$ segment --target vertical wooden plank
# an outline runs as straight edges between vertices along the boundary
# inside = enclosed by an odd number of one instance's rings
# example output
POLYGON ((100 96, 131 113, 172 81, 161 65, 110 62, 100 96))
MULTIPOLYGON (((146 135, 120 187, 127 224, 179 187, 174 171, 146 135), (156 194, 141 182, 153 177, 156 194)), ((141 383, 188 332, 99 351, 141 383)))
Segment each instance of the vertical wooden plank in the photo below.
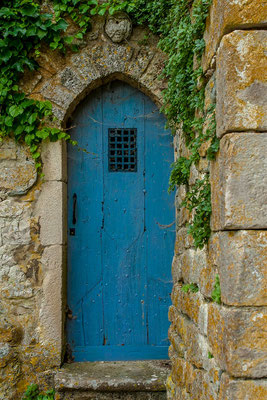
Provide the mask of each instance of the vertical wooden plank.
POLYGON ((89 97, 80 104, 74 116, 73 123, 75 128, 70 131, 73 139, 78 141, 80 147, 86 149, 88 153, 83 152, 72 146, 68 146, 68 270, 68 304, 73 314, 74 319, 68 321, 68 339, 72 346, 103 345, 103 339, 102 268, 101 241, 103 213, 102 207, 103 201, 103 177, 102 154, 102 98, 100 89, 94 93, 94 97, 89 97), (77 196, 76 214, 77 222, 73 225, 73 198, 74 192, 77 196), (75 228, 75 236, 70 235, 70 228, 75 228))
POLYGON ((168 308, 171 304, 170 295, 172 287, 171 266, 175 236, 175 225, 167 226, 175 222, 174 194, 170 195, 167 193, 170 170, 170 166, 173 161, 173 156, 172 137, 169 130, 165 130, 164 126, 166 122, 164 117, 150 99, 145 97, 145 150, 146 168, 146 210, 145 217, 147 232, 146 252, 148 269, 147 273, 148 287, 148 343, 152 346, 166 346, 165 354, 167 359, 168 341, 168 308))

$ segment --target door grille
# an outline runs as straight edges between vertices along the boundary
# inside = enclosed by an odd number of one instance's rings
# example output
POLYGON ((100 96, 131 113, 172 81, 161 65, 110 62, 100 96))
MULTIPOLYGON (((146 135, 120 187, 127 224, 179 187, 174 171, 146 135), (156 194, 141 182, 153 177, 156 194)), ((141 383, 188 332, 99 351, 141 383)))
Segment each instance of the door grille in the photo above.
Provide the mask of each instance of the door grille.
POLYGON ((108 167, 110 172, 137 172, 137 128, 129 129, 119 128, 117 129, 109 128, 108 133, 108 167))

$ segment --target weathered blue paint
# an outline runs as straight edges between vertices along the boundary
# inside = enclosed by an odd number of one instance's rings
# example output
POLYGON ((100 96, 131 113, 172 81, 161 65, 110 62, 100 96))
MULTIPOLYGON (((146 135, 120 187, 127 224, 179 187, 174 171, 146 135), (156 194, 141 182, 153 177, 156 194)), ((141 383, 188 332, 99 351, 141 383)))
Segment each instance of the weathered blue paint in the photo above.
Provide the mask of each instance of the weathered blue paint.
POLYGON ((68 305, 72 312, 73 317, 67 321, 67 336, 76 361, 163 359, 167 358, 168 344, 168 308, 170 304, 171 283, 171 264, 174 244, 175 230, 174 225, 167 227, 175 220, 174 207, 174 196, 167 194, 170 165, 173 159, 172 139, 169 131, 164 130, 165 120, 151 100, 141 92, 122 82, 116 81, 97 90, 81 103, 74 115, 72 136, 88 153, 82 152, 70 146, 68 150, 68 231, 68 305), (108 128, 137 128, 137 172, 109 172, 108 167, 108 128), (75 219, 73 214, 75 201, 75 219))

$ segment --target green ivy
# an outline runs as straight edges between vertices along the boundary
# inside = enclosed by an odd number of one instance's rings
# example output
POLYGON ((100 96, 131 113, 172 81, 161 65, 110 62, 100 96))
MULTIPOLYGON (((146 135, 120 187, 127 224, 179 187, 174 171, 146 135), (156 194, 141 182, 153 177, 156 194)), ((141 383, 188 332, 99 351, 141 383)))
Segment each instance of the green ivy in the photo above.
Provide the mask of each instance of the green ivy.
POLYGON ((217 303, 217 304, 221 304, 221 293, 220 282, 219 275, 217 274, 215 279, 215 283, 214 288, 211 295, 213 301, 217 303))
POLYGON ((38 385, 34 384, 29 386, 28 387, 22 398, 22 400, 54 400, 55 396, 55 392, 54 390, 50 390, 43 394, 40 393, 38 385))
POLYGON ((36 168, 41 169, 39 148, 42 141, 47 139, 53 142, 62 139, 71 141, 70 135, 55 127, 51 127, 54 122, 51 103, 29 99, 19 88, 18 83, 23 72, 28 69, 32 71, 38 68, 38 59, 41 43, 46 43, 53 49, 59 49, 65 52, 65 37, 61 34, 66 31, 68 24, 61 16, 54 18, 52 14, 41 12, 39 2, 31 0, 2 0, 0 11, 0 92, 1 113, 0 118, 0 142, 6 137, 14 137, 16 141, 26 143, 29 147, 33 157, 36 161, 36 168))
MULTIPOLYGON (((174 133, 178 126, 182 128, 191 157, 181 157, 174 163, 170 179, 170 190, 174 190, 177 185, 188 185, 191 165, 198 163, 200 146, 209 140, 208 159, 214 158, 219 146, 215 133, 215 112, 213 107, 206 111, 204 110, 205 82, 200 62, 205 46, 203 38, 206 20, 212 0, 127 0, 108 0, 100 3, 96 0, 50 0, 54 10, 45 13, 42 8, 42 1, 34 0, 2 0, 0 8, 0 102, 1 106, 0 125, 0 141, 7 137, 14 137, 16 141, 26 143, 29 147, 36 164, 37 169, 41 170, 40 153, 40 145, 43 140, 57 141, 61 139, 72 142, 69 134, 53 126, 54 120, 50 103, 28 99, 18 86, 19 79, 26 70, 32 71, 38 69, 38 56, 44 43, 53 50, 64 52, 68 49, 77 51, 86 34, 91 28, 91 16, 96 15, 112 14, 117 11, 125 11, 129 13, 135 24, 145 25, 154 33, 160 36, 159 46, 168 56, 163 75, 168 78, 168 86, 164 94, 164 103, 163 110, 174 133), (76 31, 71 35, 67 34, 70 19, 75 23, 76 31), (204 133, 203 126, 205 121, 210 121, 204 133)), ((210 188, 207 174, 205 179, 195 184, 190 190, 184 204, 194 216, 188 230, 193 236, 196 247, 202 247, 207 243, 210 233, 209 222, 211 213, 210 198, 210 188)))
POLYGON ((215 357, 213 355, 209 350, 208 355, 208 359, 212 359, 215 357))
POLYGON ((192 283, 188 284, 184 284, 181 289, 184 293, 192 292, 193 293, 197 293, 199 290, 198 286, 196 284, 192 283))
POLYGON ((211 207, 211 189, 209 179, 209 175, 207 174, 202 180, 198 179, 196 181, 192 186, 191 189, 187 194, 185 199, 182 203, 190 212, 194 214, 192 223, 189 224, 189 228, 188 232, 194 239, 194 243, 196 248, 202 248, 207 243, 211 233, 210 223, 211 207))

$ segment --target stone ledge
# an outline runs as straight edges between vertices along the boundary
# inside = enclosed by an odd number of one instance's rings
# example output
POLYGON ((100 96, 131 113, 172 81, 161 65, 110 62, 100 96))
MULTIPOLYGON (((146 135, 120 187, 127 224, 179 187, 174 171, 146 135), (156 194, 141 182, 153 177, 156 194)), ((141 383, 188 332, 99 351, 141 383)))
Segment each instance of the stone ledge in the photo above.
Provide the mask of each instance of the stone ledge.
POLYGON ((167 377, 170 372, 170 362, 167 360, 159 361, 101 362, 90 362, 66 364, 60 370, 56 372, 55 379, 55 388, 57 392, 72 391, 86 391, 109 392, 166 392, 166 383, 167 377))

